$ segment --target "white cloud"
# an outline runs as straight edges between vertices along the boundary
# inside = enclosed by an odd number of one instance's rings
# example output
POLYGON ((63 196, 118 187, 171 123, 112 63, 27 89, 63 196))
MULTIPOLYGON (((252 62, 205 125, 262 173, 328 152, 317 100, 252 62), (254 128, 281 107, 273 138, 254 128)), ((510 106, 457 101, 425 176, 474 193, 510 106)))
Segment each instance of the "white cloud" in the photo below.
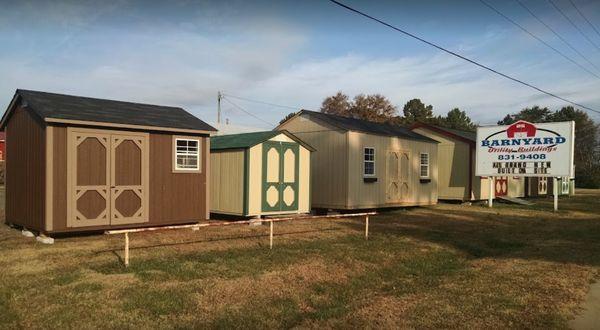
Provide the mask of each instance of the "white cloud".
MULTIPOLYGON (((322 99, 341 90, 350 95, 361 93, 380 93, 388 97, 401 109, 405 102, 415 97, 433 105, 436 114, 443 114, 455 106, 468 111, 474 119, 483 123, 493 123, 507 113, 515 112, 523 107, 538 103, 558 107, 566 103, 541 95, 535 91, 443 54, 433 56, 424 58, 370 59, 352 55, 322 61, 301 63, 281 72, 278 76, 255 84, 253 88, 244 92, 243 96, 267 100, 277 103, 299 105, 309 108, 318 108, 322 99)), ((597 83, 564 80, 544 83, 546 89, 584 103, 600 105, 600 96, 597 83)))
MULTIPOLYGON (((14 43, 10 52, 0 53, 0 103, 8 104, 15 88, 25 88, 142 102, 183 106, 205 120, 215 117, 217 91, 270 102, 313 109, 318 109, 323 98, 341 90, 350 95, 361 93, 380 93, 388 97, 401 109, 405 102, 415 97, 434 105, 436 114, 443 114, 454 107, 460 107, 481 123, 493 123, 506 114, 537 103, 557 107, 565 104, 500 77, 443 53, 427 54, 416 57, 368 57, 357 53, 318 59, 299 56, 310 44, 309 33, 291 23, 271 17, 249 17, 231 12, 229 8, 201 8, 195 15, 196 19, 179 22, 159 21, 155 23, 132 24, 129 30, 94 23, 107 17, 84 11, 88 6, 52 10, 46 19, 65 27, 64 34, 56 37, 57 46, 36 49, 36 40, 29 41, 34 50, 21 51, 22 44, 14 43)), ((512 54, 526 52, 531 45, 522 38, 510 38, 514 34, 501 29, 489 29, 479 38, 469 38, 455 48, 509 72, 518 72, 520 77, 548 90, 591 106, 600 107, 599 84, 580 75, 556 70, 546 58, 542 61, 526 61, 512 54)), ((276 108, 234 100, 239 105, 275 124, 291 110, 276 108)), ((224 103, 224 118, 229 118, 232 125, 269 127, 232 106, 224 103)), ((0 38, 10 38, 9 32, 0 32, 0 38)), ((3 23, 7 17, 0 15, 3 23)))

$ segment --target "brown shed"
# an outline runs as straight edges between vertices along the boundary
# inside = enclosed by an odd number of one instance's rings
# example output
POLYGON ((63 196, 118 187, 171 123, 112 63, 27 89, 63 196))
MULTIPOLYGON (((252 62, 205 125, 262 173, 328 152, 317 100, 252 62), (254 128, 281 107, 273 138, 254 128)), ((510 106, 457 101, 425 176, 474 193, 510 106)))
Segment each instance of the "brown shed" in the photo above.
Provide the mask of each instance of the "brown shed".
POLYGON ((210 135, 215 129, 181 108, 134 103, 22 90, 17 90, 0 123, 0 129, 6 130, 6 222, 44 233, 87 231, 196 222, 209 218, 208 195, 210 135))

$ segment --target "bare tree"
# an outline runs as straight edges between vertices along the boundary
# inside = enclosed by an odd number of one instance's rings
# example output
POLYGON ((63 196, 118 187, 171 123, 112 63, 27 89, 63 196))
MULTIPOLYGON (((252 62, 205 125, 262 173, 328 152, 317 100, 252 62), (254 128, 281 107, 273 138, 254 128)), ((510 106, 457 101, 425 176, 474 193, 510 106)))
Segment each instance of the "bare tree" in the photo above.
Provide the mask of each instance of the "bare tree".
POLYGON ((380 94, 374 94, 368 95, 362 94, 356 95, 352 101, 350 101, 348 96, 339 91, 336 95, 325 98, 321 107, 321 112, 331 114, 354 118, 362 119, 377 122, 383 122, 391 120, 396 115, 397 109, 387 98, 380 94))

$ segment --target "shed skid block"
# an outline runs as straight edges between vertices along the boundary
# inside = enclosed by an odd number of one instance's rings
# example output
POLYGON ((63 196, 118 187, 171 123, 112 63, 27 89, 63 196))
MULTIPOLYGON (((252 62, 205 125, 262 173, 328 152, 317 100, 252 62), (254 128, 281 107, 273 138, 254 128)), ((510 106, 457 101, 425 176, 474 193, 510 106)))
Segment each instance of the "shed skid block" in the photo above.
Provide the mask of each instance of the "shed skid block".
POLYGON ((50 237, 48 237, 44 235, 40 235, 36 237, 36 241, 37 241, 44 244, 54 244, 54 239, 50 237))
POLYGON ((23 230, 21 232, 23 236, 28 237, 32 237, 36 236, 32 232, 25 228, 23 228, 23 230))
POLYGON ((249 223, 249 226, 260 226, 262 225, 262 221, 260 221, 260 217, 256 217, 258 218, 251 219, 249 223))

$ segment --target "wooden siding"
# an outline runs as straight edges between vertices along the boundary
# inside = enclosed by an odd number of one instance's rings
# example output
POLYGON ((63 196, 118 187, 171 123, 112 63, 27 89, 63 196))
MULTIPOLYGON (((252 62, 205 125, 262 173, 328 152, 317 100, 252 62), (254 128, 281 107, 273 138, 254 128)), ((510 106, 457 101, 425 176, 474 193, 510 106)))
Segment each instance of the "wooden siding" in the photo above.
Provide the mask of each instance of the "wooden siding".
POLYGON ((52 230, 66 230, 67 208, 67 154, 67 128, 63 126, 55 126, 53 129, 54 138, 53 139, 53 189, 53 223, 52 230))
POLYGON ((507 196, 510 197, 525 197, 525 178, 523 177, 508 177, 508 189, 507 196))
POLYGON ((211 188, 210 195, 211 204, 210 208, 211 212, 228 214, 243 215, 244 191, 244 181, 245 177, 244 168, 244 150, 226 150, 218 152, 212 152, 210 156, 211 160, 210 168, 212 168, 210 186, 211 188))
POLYGON ((349 184, 347 209, 374 208, 396 206, 431 205, 437 203, 438 198, 437 185, 438 175, 437 144, 369 134, 354 132, 348 132, 349 140, 349 155, 348 162, 349 168, 347 180, 349 184), (386 169, 388 151, 402 151, 410 153, 409 184, 409 196, 401 201, 389 203, 386 198, 387 168, 386 169), (363 182, 363 150, 366 146, 375 148, 375 170, 377 182, 363 182), (430 182, 421 182, 419 173, 420 167, 419 162, 420 153, 430 153, 430 182))
POLYGON ((345 208, 347 203, 348 187, 348 149, 347 132, 337 131, 329 127, 303 117, 296 117, 278 128, 281 130, 287 130, 311 146, 316 150, 310 155, 310 171, 311 169, 310 194, 311 206, 314 208, 345 208))
MULTIPOLYGON (((422 127, 412 130, 415 132, 433 139, 439 142, 438 147, 438 198, 448 200, 467 200, 471 199, 469 188, 469 166, 471 166, 469 158, 470 150, 470 145, 459 140, 450 138, 424 127, 422 127)), ((474 184, 479 178, 472 176, 471 180, 474 184)), ((476 191, 475 187, 471 188, 476 191)))
MULTIPOLYGON (((151 132, 149 142, 150 163, 149 168, 149 219, 148 223, 138 224, 103 226, 93 226, 82 228, 67 228, 67 130, 65 126, 55 126, 54 130, 53 181, 53 221, 52 232, 63 232, 89 230, 104 230, 110 228, 124 228, 193 222, 206 219, 208 208, 206 204, 207 184, 205 171, 198 173, 173 173, 172 169, 173 159, 173 133, 151 132)), ((208 153, 206 148, 202 148, 201 156, 202 168, 207 170, 208 160, 208 153)), ((206 136, 200 136, 201 143, 205 144, 206 136)))
POLYGON ((27 109, 18 106, 13 113, 6 127, 6 222, 16 224, 35 230, 45 231, 45 128, 44 124, 27 109))
MULTIPOLYGON (((508 177, 508 186, 507 197, 526 197, 525 184, 525 178, 508 177)), ((476 184, 474 184, 474 200, 484 200, 488 199, 489 193, 489 179, 486 177, 480 180, 476 181, 476 184)))
POLYGON ((249 176, 248 181, 248 207, 247 214, 261 214, 262 210, 262 182, 263 150, 263 145, 259 144, 250 148, 248 154, 249 159, 248 166, 249 166, 248 173, 249 176))
POLYGON ((490 179, 486 177, 484 178, 475 177, 479 179, 473 182, 473 195, 472 199, 475 200, 487 200, 489 196, 489 181, 490 179))
POLYGON ((311 209, 310 204, 310 195, 311 173, 310 163, 311 157, 311 152, 307 149, 301 146, 300 147, 300 158, 299 167, 300 165, 299 174, 299 195, 298 213, 309 213, 311 209))

